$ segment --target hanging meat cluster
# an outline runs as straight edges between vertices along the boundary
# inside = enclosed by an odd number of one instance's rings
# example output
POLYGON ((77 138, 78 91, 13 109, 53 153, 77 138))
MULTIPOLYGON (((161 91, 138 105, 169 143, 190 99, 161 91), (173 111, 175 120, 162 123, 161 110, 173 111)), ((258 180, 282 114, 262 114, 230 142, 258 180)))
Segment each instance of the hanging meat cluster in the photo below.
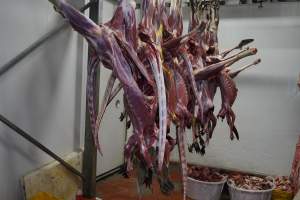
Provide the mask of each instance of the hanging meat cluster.
POLYGON ((141 0, 141 19, 138 23, 135 13, 135 2, 131 0, 120 0, 111 20, 98 26, 63 0, 50 0, 58 11, 67 19, 74 29, 86 39, 92 48, 92 53, 88 67, 88 81, 87 85, 88 109, 92 129, 96 146, 102 152, 97 138, 101 121, 107 106, 121 89, 124 93, 124 102, 125 112, 123 116, 128 115, 134 132, 125 146, 124 153, 126 162, 127 172, 132 171, 134 162, 139 164, 142 173, 141 184, 151 185, 153 174, 157 174, 163 192, 168 192, 174 188, 166 173, 169 165, 170 153, 176 144, 178 145, 182 171, 184 198, 187 178, 187 163, 185 155, 185 128, 192 128, 193 142, 189 147, 189 151, 203 154, 217 124, 217 118, 226 119, 229 126, 230 139, 239 138, 238 132, 235 124, 235 115, 232 108, 237 96, 237 88, 233 80, 241 71, 260 62, 259 60, 236 71, 231 71, 231 65, 245 57, 255 55, 257 51, 255 48, 242 48, 254 40, 248 39, 233 48, 220 53, 218 45, 219 2, 215 0, 207 1, 191 0, 190 5, 191 12, 188 33, 183 34, 183 27, 182 4, 181 0, 171 0, 169 8, 165 7, 165 0, 141 0), (112 70, 104 98, 97 115, 95 97, 96 71, 101 61, 105 68, 112 70), (222 101, 221 109, 215 117, 213 101, 218 87, 220 89, 222 101), (172 138, 170 134, 170 127, 172 123, 176 126, 176 138, 172 138), (115 80, 119 80, 120 84, 114 87, 115 80), (240 49, 238 53, 232 55, 232 51, 240 49))

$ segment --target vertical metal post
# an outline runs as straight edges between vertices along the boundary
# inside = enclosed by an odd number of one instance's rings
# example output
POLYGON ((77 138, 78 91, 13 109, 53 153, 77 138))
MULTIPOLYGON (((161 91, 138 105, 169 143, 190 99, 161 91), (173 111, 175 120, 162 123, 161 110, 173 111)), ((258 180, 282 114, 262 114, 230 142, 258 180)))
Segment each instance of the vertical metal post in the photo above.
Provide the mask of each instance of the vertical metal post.
MULTIPOLYGON (((93 140, 88 109, 86 109, 85 136, 84 148, 83 157, 83 161, 82 172, 85 179, 83 182, 82 191, 83 189, 83 196, 86 198, 95 198, 96 196, 96 179, 97 157, 97 151, 93 140)), ((91 20, 98 24, 99 22, 99 0, 93 2, 90 8, 89 16, 91 20)), ((99 100, 99 86, 100 72, 98 69, 97 74, 97 85, 95 89, 97 94, 96 101, 97 103, 99 100)), ((88 52, 90 58, 90 46, 88 52)), ((98 103, 97 105, 97 110, 98 108, 98 103)))

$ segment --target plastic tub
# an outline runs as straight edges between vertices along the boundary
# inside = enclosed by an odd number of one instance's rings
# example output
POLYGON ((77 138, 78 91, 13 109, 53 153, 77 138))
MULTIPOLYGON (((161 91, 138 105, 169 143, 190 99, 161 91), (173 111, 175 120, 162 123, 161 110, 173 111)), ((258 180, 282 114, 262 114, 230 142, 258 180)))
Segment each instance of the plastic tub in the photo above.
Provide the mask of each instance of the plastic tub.
POLYGON ((227 184, 229 189, 230 197, 231 200, 271 200, 272 196, 272 192, 275 188, 274 180, 273 178, 269 178, 273 181, 271 181, 273 184, 272 188, 267 190, 248 190, 239 188, 233 185, 232 181, 228 181, 227 184))
POLYGON ((190 177, 188 177, 187 186, 187 196, 194 200, 219 200, 221 196, 224 185, 227 180, 227 177, 223 177, 225 178, 221 181, 219 182, 208 182, 196 180, 190 177))

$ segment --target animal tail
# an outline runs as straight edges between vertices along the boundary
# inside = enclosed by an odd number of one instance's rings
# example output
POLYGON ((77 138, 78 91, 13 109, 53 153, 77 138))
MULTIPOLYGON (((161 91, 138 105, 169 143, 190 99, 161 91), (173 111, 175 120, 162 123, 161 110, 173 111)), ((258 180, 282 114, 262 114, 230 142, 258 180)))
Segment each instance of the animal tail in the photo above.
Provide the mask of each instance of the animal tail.
POLYGON ((110 96, 112 92, 113 88, 116 78, 113 74, 111 74, 108 81, 106 89, 104 95, 99 112, 96 120, 95 129, 95 136, 97 147, 99 147, 98 149, 101 155, 103 155, 100 147, 99 138, 99 133, 100 125, 103 118, 104 113, 108 105, 110 96))
POLYGON ((102 156, 102 153, 98 137, 98 133, 96 131, 96 111, 95 88, 97 72, 97 65, 98 67, 100 61, 99 60, 97 57, 91 57, 89 61, 88 67, 89 67, 88 77, 87 84, 87 105, 89 113, 90 123, 91 128, 94 141, 95 145, 97 149, 100 153, 102 156))

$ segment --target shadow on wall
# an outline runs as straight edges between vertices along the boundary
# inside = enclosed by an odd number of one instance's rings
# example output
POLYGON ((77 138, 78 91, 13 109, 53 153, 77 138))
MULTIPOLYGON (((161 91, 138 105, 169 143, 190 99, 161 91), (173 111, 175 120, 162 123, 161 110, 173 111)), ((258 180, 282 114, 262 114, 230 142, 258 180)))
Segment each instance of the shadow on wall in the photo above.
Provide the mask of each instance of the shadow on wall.
MULTIPOLYGON (((51 116, 55 113, 50 113, 55 109, 50 109, 57 105, 56 104, 58 93, 59 87, 65 74, 66 66, 64 65, 69 47, 70 41, 70 32, 63 32, 54 38, 46 42, 43 47, 38 49, 40 55, 36 58, 33 64, 35 66, 35 69, 31 70, 30 78, 27 82, 27 91, 24 104, 26 108, 25 114, 27 112, 28 121, 31 125, 28 125, 30 131, 34 134, 43 135, 44 133, 44 127, 46 127, 49 119, 47 115, 51 116), (42 91, 39 82, 41 83, 44 89, 42 91), (64 44, 60 43, 65 40, 64 44), (41 65, 42 62, 45 65, 41 65), (36 109, 39 112, 35 112, 36 109), (36 120, 29 120, 34 119, 36 120)), ((29 151, 34 157, 39 155, 38 151, 36 147, 32 146, 32 147, 29 151)), ((51 147, 51 143, 49 142, 47 146, 51 147)), ((38 136, 42 138, 48 138, 44 137, 38 136)), ((62 109, 61 112, 65 112, 62 109)), ((65 94, 67 99, 67 94, 65 94)))
POLYGON ((4 155, 5 155, 5 158, 3 157, 0 159, 6 161, 1 163, 2 167, 4 167, 6 170, 6 174, 15 174, 16 169, 15 171, 16 166, 15 161, 12 156, 12 151, 13 151, 20 155, 25 159, 32 163, 37 163, 37 162, 36 158, 32 155, 32 152, 24 151, 24 148, 23 148, 16 143, 18 142, 13 142, 15 138, 11 135, 14 134, 11 130, 6 129, 5 131, 1 133, 0 138, 0 144, 6 151, 4 155))
MULTIPOLYGON (((47 127, 47 115, 51 114, 51 107, 55 106, 55 102, 57 98, 57 90, 64 76, 66 68, 64 65, 71 40, 70 34, 70 30, 67 32, 62 32, 54 38, 51 39, 42 46, 37 49, 30 55, 18 64, 15 67, 15 68, 3 76, 4 79, 17 75, 19 68, 25 68, 20 70, 30 70, 30 75, 24 78, 26 79, 24 89, 27 92, 21 93, 27 95, 22 98, 22 105, 23 109, 21 110, 13 108, 9 101, 4 101, 10 109, 9 110, 9 116, 16 116, 12 121, 16 123, 17 126, 22 127, 18 122, 26 121, 26 129, 33 137, 38 135, 38 138, 43 138, 44 131, 43 130, 46 125, 47 127), (65 40, 64 44, 60 43, 65 40), (28 64, 32 65, 27 68, 28 64), (27 60, 33 60, 30 62, 27 60)), ((26 150, 19 146, 19 141, 14 140, 16 136, 11 136, 12 132, 5 127, 5 132, 2 133, 3 137, 0 137, 0 144, 10 150, 7 153, 8 158, 6 163, 7 167, 10 171, 14 168, 14 162, 12 158, 12 151, 15 151, 33 164, 38 164, 39 149, 32 145, 26 150)), ((13 90, 9 95, 12 98, 17 98, 21 94, 14 94, 13 90)))
MULTIPOLYGON (((49 40, 25 58, 12 69, 0 77, 0 112, 11 121, 59 155, 63 155, 73 151, 74 147, 79 143, 79 132, 74 132, 74 128, 79 122, 75 116, 80 114, 80 108, 76 106, 80 100, 81 92, 81 81, 77 80, 80 76, 78 70, 81 64, 82 49, 78 48, 77 35, 70 28, 66 31, 62 31, 49 40)), ((6 45, 2 45, 1 57, 2 65, 37 39, 63 21, 62 17, 55 13, 48 1, 42 2, 35 0, 28 2, 19 2, 15 1, 6 3, 2 8, 7 11, 3 15, 1 22, 5 30, 1 31, 1 36, 0 43, 6 45)), ((22 176, 48 162, 51 158, 0 122, 0 176, 2 181, 0 191, 1 199, 22 199, 21 190, 19 186, 19 181, 22 176)), ((83 5, 83 1, 76 1, 76 3, 83 5)))
POLYGON ((84 46, 84 44, 82 36, 78 36, 80 37, 77 37, 77 59, 76 64, 77 62, 76 70, 75 89, 76 89, 74 98, 75 100, 74 108, 75 112, 75 116, 74 131, 74 143, 73 147, 75 151, 76 150, 80 148, 80 144, 81 132, 82 131, 81 126, 82 106, 83 105, 82 100, 82 95, 85 99, 86 94, 82 87, 83 81, 84 80, 83 75, 85 74, 84 71, 83 67, 85 67, 84 62, 84 57, 83 53, 85 53, 84 50, 83 44, 84 46))
MULTIPOLYGON (((52 118, 58 118, 64 120, 63 116, 72 116, 72 120, 72 124, 65 124, 66 127, 71 125, 71 128, 60 127, 59 130, 73 130, 73 123, 76 125, 77 121, 73 122, 74 119, 73 113, 65 114, 71 109, 61 110, 54 109, 62 98, 65 99, 64 105, 68 104, 67 100, 75 97, 76 101, 80 100, 80 92, 82 91, 75 89, 79 87, 77 82, 74 78, 74 73, 75 69, 71 71, 74 81, 68 74, 68 69, 77 67, 76 65, 72 66, 67 66, 70 52, 70 47, 72 40, 71 29, 60 33, 33 52, 2 77, 2 92, 7 91, 6 95, 2 96, 2 114, 18 126, 30 134, 53 151, 59 154, 61 153, 52 146, 56 146, 55 141, 60 141, 59 136, 64 137, 65 132, 56 133, 52 136, 44 134, 51 131, 51 127, 57 120, 52 118), (70 93, 61 93, 67 90, 63 87, 74 84, 70 93), (65 86, 65 78, 72 81, 65 86), (10 84, 17 77, 24 80, 17 80, 10 84), (71 97, 70 94, 74 94, 76 95, 71 97)), ((49 159, 49 157, 27 141, 4 125, 1 125, 0 145, 5 151, 1 153, 2 169, 5 169, 5 173, 2 178, 12 179, 6 184, 9 189, 18 187, 19 178, 33 169, 36 168, 49 159)), ((75 139, 71 136, 70 141, 74 140, 74 147, 79 144, 79 133, 76 132, 75 139)), ((80 115, 80 107, 74 111, 75 115, 80 115)), ((17 194, 21 199, 21 191, 17 194)), ((70 63, 77 63, 75 59, 70 63)), ((65 123, 60 122, 58 126, 65 123)), ((71 119, 66 119, 68 123, 71 119)), ((77 55, 81 49, 76 52, 77 55)))
POLYGON ((13 142, 15 138, 15 137, 10 134, 15 134, 10 130, 6 129, 6 131, 3 131, 0 136, 0 144, 4 151, 2 150, 2 154, 1 161, 2 169, 5 169, 5 174, 1 174, 1 179, 7 180, 11 180, 10 181, 6 181, 6 184, 1 183, 1 186, 0 193, 4 195, 4 197, 2 196, 3 198, 7 199, 5 195, 5 191, 9 191, 13 188, 15 188, 14 191, 18 198, 16 199, 23 199, 23 195, 22 197, 23 192, 21 183, 21 179, 20 179, 24 174, 20 173, 19 167, 20 166, 16 165, 17 161, 17 156, 16 156, 11 152, 13 151, 19 156, 20 156, 35 165, 38 163, 36 157, 33 156, 30 152, 24 151, 24 149, 22 146, 18 145, 18 142, 13 142), (14 184, 9 184, 12 183, 14 184))

